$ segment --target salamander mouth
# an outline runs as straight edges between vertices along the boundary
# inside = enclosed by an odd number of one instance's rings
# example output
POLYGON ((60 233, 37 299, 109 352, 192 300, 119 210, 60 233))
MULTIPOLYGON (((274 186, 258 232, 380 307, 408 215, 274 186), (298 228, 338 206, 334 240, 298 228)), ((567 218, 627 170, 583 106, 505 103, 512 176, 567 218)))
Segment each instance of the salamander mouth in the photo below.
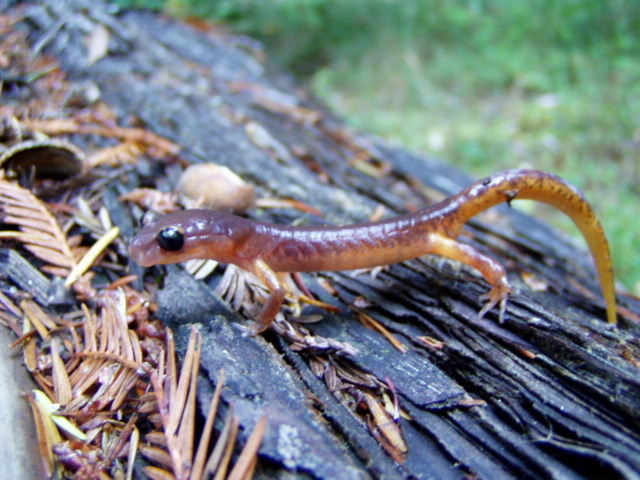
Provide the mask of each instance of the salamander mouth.
POLYGON ((129 245, 129 254, 134 261, 144 267, 149 267, 158 264, 163 263, 166 258, 171 256, 161 250, 156 241, 156 228, 151 231, 143 229, 133 237, 129 245))

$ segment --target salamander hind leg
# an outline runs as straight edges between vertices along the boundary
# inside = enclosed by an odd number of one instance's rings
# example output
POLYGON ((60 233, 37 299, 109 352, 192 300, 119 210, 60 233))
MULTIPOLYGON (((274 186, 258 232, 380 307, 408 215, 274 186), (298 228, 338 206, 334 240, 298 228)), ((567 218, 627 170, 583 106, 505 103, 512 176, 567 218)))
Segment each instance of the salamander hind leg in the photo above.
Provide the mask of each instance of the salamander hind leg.
POLYGON ((504 267, 494 259, 485 255, 469 245, 461 243, 455 240, 440 234, 433 233, 428 236, 429 249, 429 253, 440 255, 452 259, 460 261, 478 270, 490 284, 492 288, 489 292, 481 297, 482 300, 486 299, 488 303, 479 311, 478 318, 481 318, 496 305, 499 304, 499 321, 503 322, 506 303, 508 296, 513 290, 508 281, 504 267))

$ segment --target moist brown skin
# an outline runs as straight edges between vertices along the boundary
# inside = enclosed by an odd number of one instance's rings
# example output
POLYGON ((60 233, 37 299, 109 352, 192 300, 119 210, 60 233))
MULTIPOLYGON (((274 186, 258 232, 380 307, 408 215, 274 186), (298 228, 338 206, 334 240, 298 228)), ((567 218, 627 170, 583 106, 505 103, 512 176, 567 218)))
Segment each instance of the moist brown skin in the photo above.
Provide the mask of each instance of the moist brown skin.
POLYGON ((616 306, 612 263, 608 241, 594 210, 579 190, 556 175, 540 171, 523 169, 501 172, 476 183, 457 194, 420 211, 381 221, 345 226, 313 227, 296 227, 252 220, 217 211, 200 209, 188 210, 151 219, 131 241, 129 250, 134 260, 144 266, 181 262, 194 258, 209 259, 234 264, 257 275, 272 290, 252 331, 256 334, 269 326, 280 309, 286 292, 275 272, 337 271, 372 267, 400 262, 428 254, 436 254, 460 261, 477 269, 492 287, 487 296, 488 302, 480 312, 480 317, 499 302, 501 321, 508 295, 512 290, 502 265, 468 245, 455 240, 465 223, 474 216, 497 204, 518 199, 531 199, 550 204, 567 214, 579 228, 586 239, 595 261, 607 307, 607 318, 610 323, 616 323, 616 306), (157 241, 167 227, 175 227, 184 244, 174 251, 162 247, 157 241))

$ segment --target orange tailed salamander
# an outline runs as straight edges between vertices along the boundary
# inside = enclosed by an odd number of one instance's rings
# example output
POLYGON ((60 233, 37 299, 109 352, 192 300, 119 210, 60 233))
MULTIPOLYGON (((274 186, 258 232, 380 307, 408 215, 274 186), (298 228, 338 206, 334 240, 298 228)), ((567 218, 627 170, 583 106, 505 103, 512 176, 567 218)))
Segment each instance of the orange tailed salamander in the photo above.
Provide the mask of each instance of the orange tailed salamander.
POLYGON ((252 330, 258 333, 268 328, 281 308, 286 290, 275 272, 335 271, 368 268, 400 262, 428 254, 435 254, 460 261, 478 270, 492 287, 487 296, 488 301, 479 313, 479 317, 499 303, 501 322, 507 298, 512 289, 503 266, 492 258, 457 240, 463 226, 471 218, 495 205, 517 199, 531 199, 550 204, 568 215, 584 235, 595 261, 606 305, 608 322, 616 324, 616 305, 612 264, 609 245, 602 226, 592 207, 577 188, 555 175, 537 170, 519 169, 498 173, 474 184, 459 193, 420 211, 380 221, 344 226, 309 227, 289 226, 249 219, 218 211, 202 209, 187 210, 162 216, 154 212, 148 212, 139 233, 131 240, 129 251, 135 261, 144 266, 182 262, 192 259, 210 259, 236 265, 258 276, 271 291, 252 330))

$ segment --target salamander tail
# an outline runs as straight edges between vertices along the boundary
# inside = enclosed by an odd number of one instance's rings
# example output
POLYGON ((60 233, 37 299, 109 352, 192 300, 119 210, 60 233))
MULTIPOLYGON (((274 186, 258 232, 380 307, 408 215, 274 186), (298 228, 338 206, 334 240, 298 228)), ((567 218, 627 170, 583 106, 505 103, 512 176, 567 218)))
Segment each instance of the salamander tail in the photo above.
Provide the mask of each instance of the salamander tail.
POLYGON ((466 200, 459 203, 459 211, 465 222, 478 214, 499 203, 510 202, 517 199, 530 199, 549 204, 567 214, 580 230, 587 242, 595 261, 603 294, 607 305, 607 318, 610 323, 616 323, 616 305, 613 270, 609 244, 603 228, 593 208, 579 189, 556 175, 538 170, 516 169, 499 173, 482 180, 462 191, 459 196, 466 200))

